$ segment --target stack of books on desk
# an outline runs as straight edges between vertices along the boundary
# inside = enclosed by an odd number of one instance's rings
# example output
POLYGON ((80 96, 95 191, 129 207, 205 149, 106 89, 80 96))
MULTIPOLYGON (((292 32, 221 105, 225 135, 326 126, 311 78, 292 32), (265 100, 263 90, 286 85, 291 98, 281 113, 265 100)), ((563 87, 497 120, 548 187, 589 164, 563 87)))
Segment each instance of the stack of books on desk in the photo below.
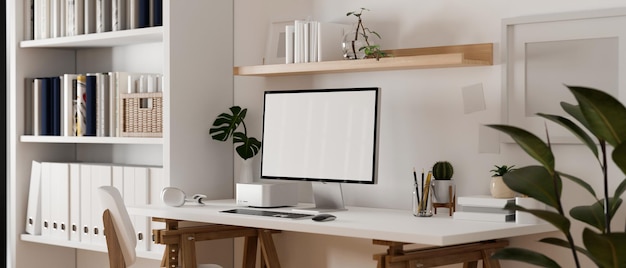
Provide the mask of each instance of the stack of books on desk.
POLYGON ((474 196, 462 196, 458 197, 457 202, 460 207, 460 209, 453 214, 453 219, 464 220, 489 221, 490 222, 515 222, 515 211, 504 208, 509 203, 515 204, 515 198, 494 198, 488 195, 476 195, 474 196))

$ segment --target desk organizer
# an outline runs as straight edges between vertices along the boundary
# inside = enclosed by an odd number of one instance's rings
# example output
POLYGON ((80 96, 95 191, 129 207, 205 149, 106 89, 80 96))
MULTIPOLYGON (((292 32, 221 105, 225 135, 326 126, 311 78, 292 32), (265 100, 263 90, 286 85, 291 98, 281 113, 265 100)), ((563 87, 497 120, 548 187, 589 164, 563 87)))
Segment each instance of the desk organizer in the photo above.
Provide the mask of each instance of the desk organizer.
POLYGON ((154 93, 142 93, 120 94, 120 119, 119 121, 120 135, 124 137, 162 137, 163 127, 163 107, 162 92, 156 92, 154 93))

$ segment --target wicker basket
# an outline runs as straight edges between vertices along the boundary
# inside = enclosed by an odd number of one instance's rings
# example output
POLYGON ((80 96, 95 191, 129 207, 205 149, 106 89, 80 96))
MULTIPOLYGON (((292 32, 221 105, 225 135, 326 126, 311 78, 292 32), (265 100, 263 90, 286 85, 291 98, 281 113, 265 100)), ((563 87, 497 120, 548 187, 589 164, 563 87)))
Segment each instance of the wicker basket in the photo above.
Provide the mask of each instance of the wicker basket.
POLYGON ((144 93, 120 94, 120 121, 118 119, 121 136, 126 137, 162 137, 163 127, 163 107, 162 92, 156 93, 144 93))

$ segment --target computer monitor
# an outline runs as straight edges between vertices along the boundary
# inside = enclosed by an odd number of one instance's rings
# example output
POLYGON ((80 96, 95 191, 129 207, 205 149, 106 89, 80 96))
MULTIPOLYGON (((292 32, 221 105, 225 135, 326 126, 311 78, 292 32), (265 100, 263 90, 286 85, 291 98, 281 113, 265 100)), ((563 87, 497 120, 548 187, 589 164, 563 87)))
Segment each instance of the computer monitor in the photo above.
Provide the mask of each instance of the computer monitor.
POLYGON ((261 168, 261 179, 312 181, 315 208, 310 209, 320 212, 345 209, 340 183, 377 184, 378 144, 378 135, 380 107, 380 88, 345 88, 343 89, 319 89, 276 91, 265 91, 264 102, 261 168))

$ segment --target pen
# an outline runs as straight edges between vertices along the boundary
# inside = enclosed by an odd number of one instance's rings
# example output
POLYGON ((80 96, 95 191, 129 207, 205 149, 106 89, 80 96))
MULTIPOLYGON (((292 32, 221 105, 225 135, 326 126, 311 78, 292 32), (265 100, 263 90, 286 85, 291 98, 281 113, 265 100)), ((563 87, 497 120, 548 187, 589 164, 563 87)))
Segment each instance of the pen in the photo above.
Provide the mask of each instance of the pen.
POLYGON ((414 184, 415 188, 416 196, 416 199, 418 203, 420 199, 419 195, 419 191, 417 177, 416 172, 414 167, 413 169, 414 184))

